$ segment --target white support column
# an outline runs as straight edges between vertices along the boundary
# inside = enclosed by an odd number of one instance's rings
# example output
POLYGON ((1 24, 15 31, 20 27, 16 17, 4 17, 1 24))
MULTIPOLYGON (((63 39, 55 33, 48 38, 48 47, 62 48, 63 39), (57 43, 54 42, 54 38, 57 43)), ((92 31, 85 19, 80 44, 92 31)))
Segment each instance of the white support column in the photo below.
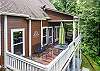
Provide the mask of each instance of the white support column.
POLYGON ((76 24, 74 19, 73 24, 73 42, 75 40, 76 28, 76 24))
POLYGON ((33 21, 29 20, 29 56, 31 56, 31 49, 32 45, 31 47, 32 43, 31 45, 32 40, 31 35, 32 31, 31 33, 32 22, 33 21))
POLYGON ((6 69, 6 65, 7 61, 6 62, 7 58, 6 53, 7 52, 8 44, 8 36, 7 38, 8 34, 7 30, 8 32, 7 25, 7 16, 5 14, 4 19, 4 65, 6 69))
POLYGON ((74 52, 72 63, 72 71, 75 71, 75 54, 74 52))
MULTIPOLYGON (((73 24, 73 42, 75 40, 76 28, 75 18, 74 17, 73 24)), ((75 71, 75 51, 73 56, 72 63, 72 71, 75 71)))
POLYGON ((43 34, 42 23, 42 19, 41 21, 41 47, 43 47, 42 40, 43 42, 43 36, 42 38, 43 34))

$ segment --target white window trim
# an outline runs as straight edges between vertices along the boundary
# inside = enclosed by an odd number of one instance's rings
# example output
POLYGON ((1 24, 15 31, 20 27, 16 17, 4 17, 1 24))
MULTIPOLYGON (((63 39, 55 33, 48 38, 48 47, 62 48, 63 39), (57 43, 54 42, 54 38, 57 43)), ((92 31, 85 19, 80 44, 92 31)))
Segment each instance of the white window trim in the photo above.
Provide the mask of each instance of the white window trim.
MULTIPOLYGON (((61 27, 59 26, 55 26, 56 30, 56 34, 54 35, 56 35, 55 42, 58 41, 59 37, 57 39, 57 28, 61 27)), ((59 32, 58 31, 58 33, 59 33, 59 32)))
POLYGON ((15 32, 22 31, 23 33, 23 54, 21 55, 25 56, 25 29, 24 28, 20 29, 21 28, 17 29, 11 29, 11 52, 14 53, 13 40, 13 32, 15 32))
POLYGON ((53 31, 53 27, 46 27, 42 27, 42 33, 41 37, 42 39, 41 44, 42 42, 42 47, 48 44, 48 39, 49 39, 48 35, 49 37, 48 32, 47 34, 48 31, 48 28, 52 28, 52 36, 49 36, 51 37, 52 37, 52 43, 49 43, 50 44, 54 43, 53 42, 53 31), (43 33, 43 29, 45 29, 46 28, 46 37, 47 37, 46 40, 46 44, 43 45, 43 36, 44 38, 43 33))

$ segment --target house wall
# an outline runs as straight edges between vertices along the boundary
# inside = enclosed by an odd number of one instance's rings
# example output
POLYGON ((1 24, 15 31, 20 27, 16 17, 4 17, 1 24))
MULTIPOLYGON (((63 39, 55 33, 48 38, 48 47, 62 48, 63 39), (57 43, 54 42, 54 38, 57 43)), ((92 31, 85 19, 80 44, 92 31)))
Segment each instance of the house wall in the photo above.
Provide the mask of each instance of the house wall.
POLYGON ((12 52, 11 51, 11 29, 19 29, 24 28, 25 30, 25 39, 24 37, 25 41, 25 56, 28 56, 29 52, 29 42, 28 44, 29 40, 29 23, 28 25, 29 22, 24 18, 18 17, 8 16, 8 22, 7 20, 8 28, 8 51, 12 52))
POLYGON ((72 20, 74 18, 72 16, 63 14, 49 10, 46 10, 46 12, 52 20, 72 20))
POLYGON ((45 20, 43 21, 42 22, 42 27, 48 27, 49 26, 48 21, 49 20, 45 20))
POLYGON ((32 29, 31 33, 32 33, 31 37, 32 41, 32 53, 35 53, 35 49, 38 47, 41 47, 41 21, 32 21, 32 25, 31 29, 32 27, 31 31, 32 29))

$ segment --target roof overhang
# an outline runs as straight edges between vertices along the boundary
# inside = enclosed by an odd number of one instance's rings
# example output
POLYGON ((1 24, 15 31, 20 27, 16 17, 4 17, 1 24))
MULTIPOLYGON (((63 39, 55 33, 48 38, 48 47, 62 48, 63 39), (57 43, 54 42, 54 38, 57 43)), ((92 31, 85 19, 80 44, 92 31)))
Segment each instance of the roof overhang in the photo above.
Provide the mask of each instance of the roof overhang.
POLYGON ((62 12, 61 12, 57 10, 47 8, 44 10, 49 10, 54 12, 62 14, 71 16, 75 19, 79 19, 79 16, 76 16, 71 14, 67 12, 68 13, 62 12))
POLYGON ((68 13, 62 12, 61 12, 57 10, 47 8, 44 10, 48 10, 59 13, 66 15, 75 16, 71 14, 67 12, 68 13))
POLYGON ((27 19, 36 20, 44 20, 51 19, 49 17, 39 18, 34 18, 28 15, 24 14, 11 13, 5 12, 0 12, 0 15, 6 15, 11 16, 24 17, 27 19))

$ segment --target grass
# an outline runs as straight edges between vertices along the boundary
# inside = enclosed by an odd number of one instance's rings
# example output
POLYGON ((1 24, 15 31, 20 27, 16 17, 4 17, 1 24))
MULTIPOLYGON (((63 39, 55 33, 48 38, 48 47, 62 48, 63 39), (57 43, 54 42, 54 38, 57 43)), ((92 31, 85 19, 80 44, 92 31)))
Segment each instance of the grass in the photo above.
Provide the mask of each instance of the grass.
POLYGON ((90 71, 100 71, 100 66, 99 66, 94 62, 92 58, 87 55, 82 54, 82 67, 88 68, 90 71))

